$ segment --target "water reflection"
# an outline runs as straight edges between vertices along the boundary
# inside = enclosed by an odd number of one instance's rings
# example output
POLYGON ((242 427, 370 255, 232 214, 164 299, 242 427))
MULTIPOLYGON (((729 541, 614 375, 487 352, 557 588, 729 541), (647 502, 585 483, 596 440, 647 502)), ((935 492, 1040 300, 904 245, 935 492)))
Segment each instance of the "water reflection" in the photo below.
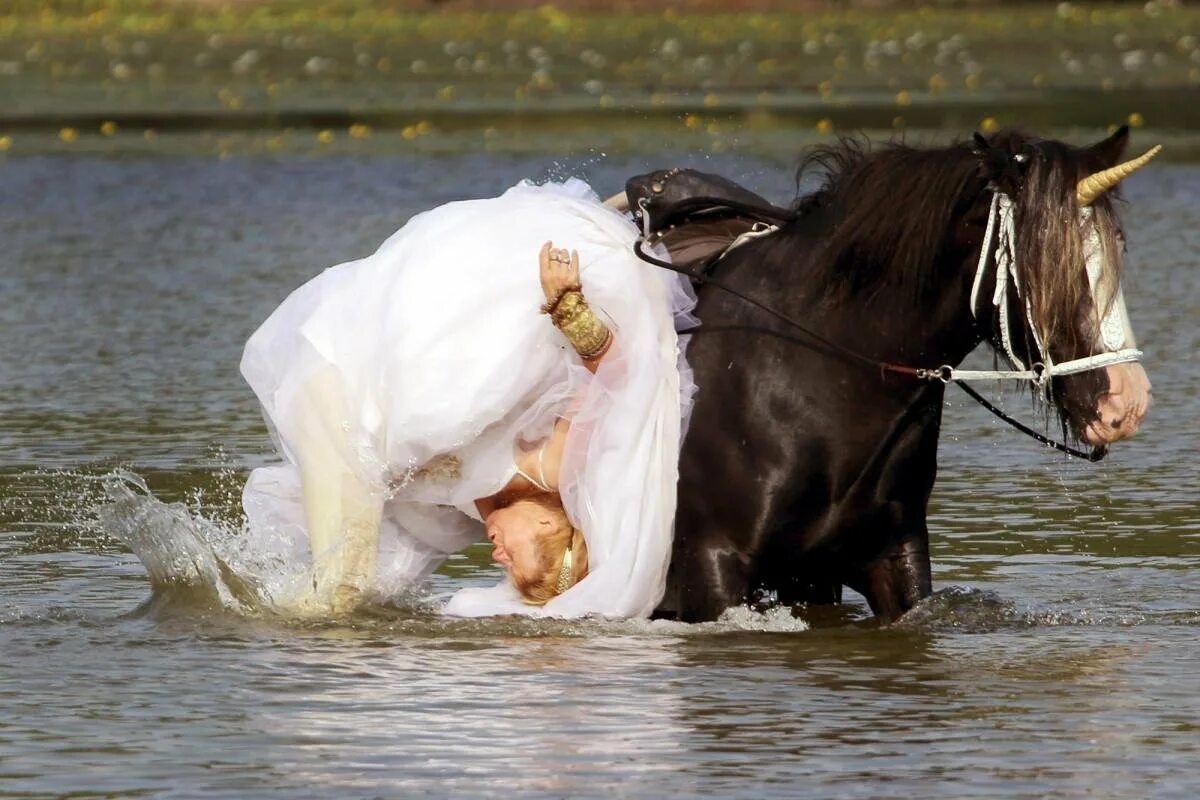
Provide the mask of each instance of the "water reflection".
POLYGON ((332 791, 337 787, 359 790, 382 789, 402 794, 437 781, 447 795, 479 790, 479 778, 487 776, 487 794, 533 794, 571 795, 579 785, 618 787, 623 780, 662 781, 673 771, 669 756, 683 747, 679 720, 679 661, 673 640, 652 638, 505 638, 423 641, 360 641, 350 648, 338 637, 255 653, 251 670, 258 674, 246 687, 264 694, 248 723, 256 738, 268 741, 266 760, 297 784, 332 791), (359 776, 347 783, 348 768, 359 776))

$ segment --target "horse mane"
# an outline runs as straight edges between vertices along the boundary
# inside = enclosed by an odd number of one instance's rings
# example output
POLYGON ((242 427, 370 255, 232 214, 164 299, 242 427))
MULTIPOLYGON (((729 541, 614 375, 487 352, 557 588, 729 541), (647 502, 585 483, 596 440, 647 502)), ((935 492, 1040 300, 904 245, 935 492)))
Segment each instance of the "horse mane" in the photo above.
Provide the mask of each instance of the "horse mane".
MULTIPOLYGON (((809 279, 832 303, 869 296, 887 287, 902 301, 924 302, 950 278, 943 271, 960 269, 964 253, 951 254, 956 224, 976 206, 979 224, 983 223, 989 184, 998 181, 1013 200, 1017 239, 1015 258, 1039 333, 1046 340, 1074 353, 1087 345, 1079 337, 1090 328, 1078 318, 1090 295, 1085 277, 1068 265, 1083 266, 1085 245, 1078 219, 1074 187, 1082 177, 1111 165, 1094 162, 1087 151, 1011 129, 993 135, 986 159, 971 143, 960 142, 941 147, 920 148, 893 141, 872 149, 865 140, 849 138, 808 150, 797 169, 797 186, 812 174, 821 176, 817 190, 798 197, 792 206, 794 217, 787 229, 802 234, 810 224, 823 229, 811 258, 815 272, 809 279), (997 159, 1016 175, 1011 185, 995 172, 997 159)), ((1121 227, 1114 205, 1120 196, 1114 189, 1092 203, 1092 218, 1104 249, 1106 278, 1115 286, 1120 281, 1121 227)), ((1097 324, 1105 309, 1096 309, 1091 324, 1097 324)))
POLYGON ((906 299, 918 300, 941 284, 938 269, 947 262, 942 256, 955 214, 963 212, 962 203, 975 201, 966 192, 973 182, 984 188, 979 159, 965 143, 939 148, 918 148, 894 141, 874 150, 862 139, 842 138, 835 144, 814 147, 804 155, 797 170, 797 186, 811 175, 820 175, 820 185, 815 191, 798 197, 792 207, 795 229, 804 229, 806 221, 818 215, 826 228, 814 257, 819 275, 812 277, 830 299, 839 300, 871 294, 885 287, 898 290, 906 299))

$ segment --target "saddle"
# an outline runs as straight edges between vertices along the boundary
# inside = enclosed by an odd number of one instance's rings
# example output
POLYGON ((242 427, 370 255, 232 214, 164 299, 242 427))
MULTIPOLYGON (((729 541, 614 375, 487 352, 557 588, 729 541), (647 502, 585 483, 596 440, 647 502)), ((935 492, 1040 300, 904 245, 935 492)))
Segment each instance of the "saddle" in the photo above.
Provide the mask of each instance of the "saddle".
POLYGON ((722 257, 733 248, 749 239, 769 234, 781 223, 791 219, 791 212, 775 206, 760 196, 721 176, 684 168, 675 168, 635 176, 626 182, 626 194, 630 208, 643 233, 634 247, 638 256, 650 263, 664 265, 644 249, 645 245, 662 245, 670 255, 672 266, 682 267, 696 275, 710 275, 722 257))

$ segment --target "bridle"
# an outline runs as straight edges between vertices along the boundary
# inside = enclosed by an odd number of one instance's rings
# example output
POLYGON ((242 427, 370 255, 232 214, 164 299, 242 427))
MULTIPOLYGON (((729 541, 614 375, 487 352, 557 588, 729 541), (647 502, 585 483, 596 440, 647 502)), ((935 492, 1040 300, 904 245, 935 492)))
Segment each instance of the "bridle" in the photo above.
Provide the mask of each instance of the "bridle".
MULTIPOLYGON (((1139 360, 1143 351, 1131 348, 1055 363, 1037 332, 1028 298, 1024 298, 1024 312, 1021 316, 1032 332, 1039 360, 1026 366, 1013 350, 1007 296, 1007 285, 1010 278, 1019 299, 1021 288, 1013 255, 1015 238, 1011 199, 997 190, 992 197, 987 226, 971 294, 972 317, 978 318, 978 294, 989 262, 994 263, 996 275, 993 303, 998 312, 1003 350, 1014 370, 962 370, 947 364, 932 368, 893 364, 868 357, 818 334, 791 316, 733 287, 709 273, 712 267, 734 249, 747 241, 775 233, 779 225, 758 226, 735 240, 700 272, 673 264, 646 251, 643 246, 662 234, 652 231, 647 198, 639 198, 637 205, 642 230, 634 244, 634 253, 644 261, 687 277, 700 284, 711 285, 776 318, 805 337, 790 336, 774 329, 750 325, 707 326, 680 332, 691 335, 734 330, 751 331, 771 335, 804 347, 887 373, 909 376, 918 380, 955 384, 983 407, 1011 426, 1042 444, 1073 457, 1096 462, 1106 457, 1107 447, 1100 445, 1087 452, 1049 438, 1012 417, 986 399, 966 382, 974 380, 1017 380, 1030 382, 1037 390, 1048 391, 1052 378, 1139 360)), ((743 210, 742 204, 719 198, 695 198, 697 204, 743 210)))
MULTIPOLYGON (((980 288, 990 260, 996 266, 992 304, 998 313, 1001 344, 1006 357, 1014 369, 1010 370, 977 371, 957 370, 943 365, 947 381, 981 379, 1030 381, 1037 389, 1048 389, 1050 379, 1139 360, 1144 353, 1136 348, 1124 348, 1058 363, 1054 362, 1035 325, 1029 298, 1023 297, 1015 257, 1015 231, 1012 200, 1005 194, 995 190, 992 198, 987 225, 971 293, 972 316, 978 319, 980 288), (1037 357, 1027 368, 1012 346, 1011 319, 1007 297, 1009 279, 1019 300, 1023 299, 1023 322, 1031 333, 1037 357)), ((1095 241, 1089 251, 1089 271, 1102 269, 1098 261, 1102 256, 1094 226, 1089 233, 1095 241)), ((1101 329, 1112 329, 1117 309, 1110 307, 1101 325, 1101 329)), ((1090 209, 1084 209, 1084 217, 1090 216, 1090 209)))

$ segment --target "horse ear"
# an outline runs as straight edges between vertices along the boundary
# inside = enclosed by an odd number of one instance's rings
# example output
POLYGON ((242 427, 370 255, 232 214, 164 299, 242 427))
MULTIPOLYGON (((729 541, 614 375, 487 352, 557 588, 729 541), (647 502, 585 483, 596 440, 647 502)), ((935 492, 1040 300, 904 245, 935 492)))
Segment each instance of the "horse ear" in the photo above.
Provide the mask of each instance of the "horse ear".
POLYGON ((1123 125, 1105 139, 1086 148, 1085 155, 1089 160, 1102 165, 1106 168, 1114 166, 1122 161, 1129 139, 1129 125, 1123 125))
POLYGON ((979 159, 983 176, 992 184, 999 184, 1009 170, 1011 157, 1007 150, 993 145, 981 132, 974 132, 972 140, 972 150, 979 159))

